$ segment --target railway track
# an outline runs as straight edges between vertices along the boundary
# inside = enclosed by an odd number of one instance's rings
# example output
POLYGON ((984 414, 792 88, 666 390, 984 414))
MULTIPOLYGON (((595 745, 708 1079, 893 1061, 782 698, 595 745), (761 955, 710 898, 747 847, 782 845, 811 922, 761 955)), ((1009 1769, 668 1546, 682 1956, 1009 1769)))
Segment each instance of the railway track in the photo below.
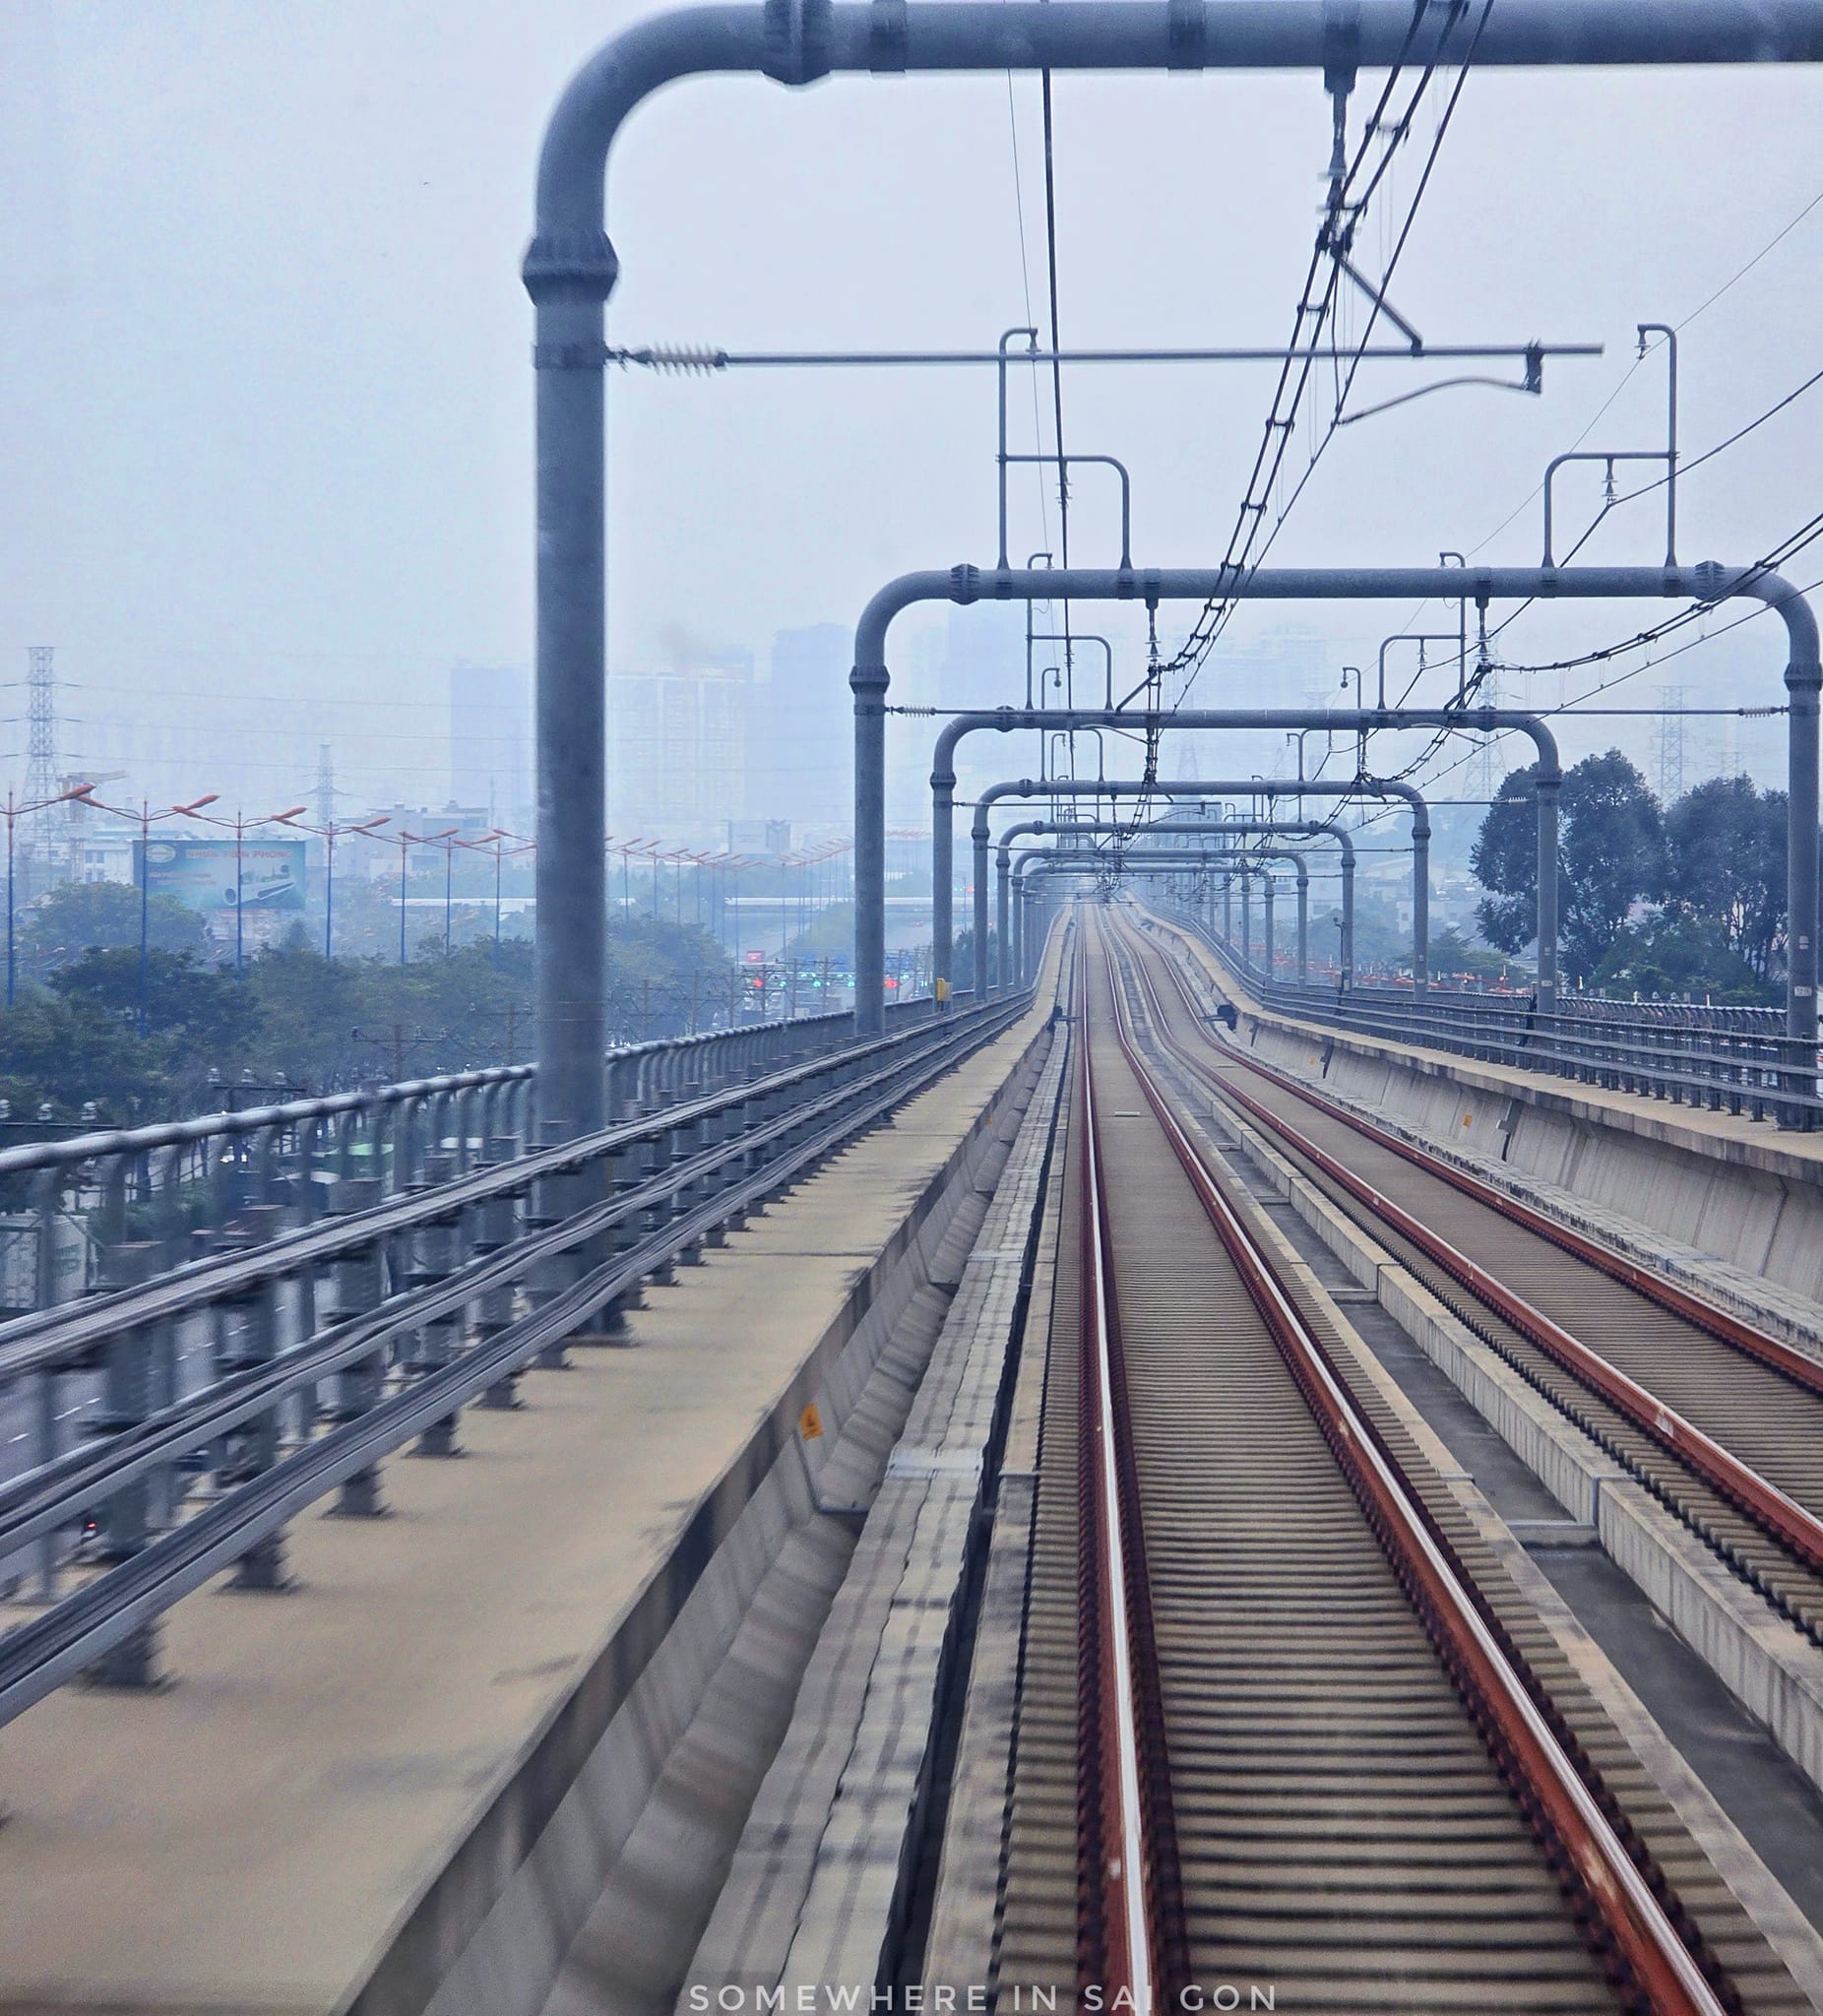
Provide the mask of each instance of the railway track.
POLYGON ((997 2007, 1032 2008, 1031 1990, 1074 1984, 1078 2008, 1257 2007, 1363 2011, 1799 2010, 1810 2006, 1651 1783, 1347 1336, 1279 1258, 1237 1180, 1187 1132, 1125 987, 1109 934, 1091 914, 1074 978, 1076 1040, 996 1959, 997 2007))
POLYGON ((1122 925, 1119 950, 1163 1053, 1197 1085, 1254 1126, 1339 1210, 1387 1249, 1514 1369, 1649 1490, 1812 1643, 1823 1646, 1823 1365, 1468 1173, 1345 1108, 1211 1032, 1179 965, 1157 946, 1122 925))

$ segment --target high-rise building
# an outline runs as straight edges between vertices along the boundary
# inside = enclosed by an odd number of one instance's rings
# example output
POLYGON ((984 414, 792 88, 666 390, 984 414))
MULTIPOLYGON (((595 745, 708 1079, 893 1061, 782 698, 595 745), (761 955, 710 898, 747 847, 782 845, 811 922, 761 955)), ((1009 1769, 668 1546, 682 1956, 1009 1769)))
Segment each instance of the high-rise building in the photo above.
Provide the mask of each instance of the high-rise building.
POLYGON ((744 817, 747 807, 749 663, 743 657, 731 655, 721 663, 611 673, 608 682, 608 828, 616 838, 648 837, 721 845, 729 819, 744 817))
MULTIPOLYGON (((1323 634, 1297 625, 1276 624, 1251 637, 1222 638, 1197 680, 1188 706, 1289 710, 1352 707, 1353 691, 1344 694, 1323 634)), ((1297 773, 1296 752, 1285 730, 1243 730, 1180 742, 1170 765, 1184 775, 1195 751, 1194 769, 1206 776, 1242 777, 1297 773)), ((1346 737, 1337 737, 1337 758, 1327 774, 1344 776, 1352 766, 1352 752, 1346 737)), ((1322 734, 1306 737, 1306 770, 1313 773, 1323 753, 1322 734)))
POLYGON ((450 798, 459 804, 488 807, 494 823, 512 831, 529 833, 534 800, 533 752, 534 744, 532 687, 528 671, 517 666, 482 666, 464 663, 452 668, 449 678, 450 798))
POLYGON ((827 623, 776 634, 766 676, 752 687, 747 756, 749 816, 789 820, 799 828, 848 823, 851 813, 852 740, 851 693, 847 679, 852 662, 852 632, 841 624, 827 623))

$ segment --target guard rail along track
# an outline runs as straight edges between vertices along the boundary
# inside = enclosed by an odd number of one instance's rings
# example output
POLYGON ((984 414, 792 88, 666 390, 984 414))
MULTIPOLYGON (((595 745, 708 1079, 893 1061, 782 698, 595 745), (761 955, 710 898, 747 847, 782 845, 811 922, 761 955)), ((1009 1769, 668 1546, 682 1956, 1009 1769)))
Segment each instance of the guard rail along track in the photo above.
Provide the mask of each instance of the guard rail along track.
POLYGON ((1270 976, 1231 946, 1201 914, 1173 906, 1168 914, 1203 939, 1256 1003, 1270 1010, 1367 1037, 1436 1049, 1513 1068, 1809 1130, 1823 1124, 1818 1044, 1786 1036, 1778 1010, 1714 1007, 1691 1003, 1624 1003, 1567 996, 1553 1015, 1541 1013, 1527 994, 1500 994, 1428 984, 1423 990, 1358 981, 1347 988, 1287 981, 1270 976))
POLYGON ((1823 1363, 1319 1094, 1211 1030, 1181 964, 1126 931, 1122 942, 1167 1053, 1209 1093, 1259 1126, 1300 1173, 1395 1257, 1479 1338, 1694 1532, 1731 1570, 1815 1644, 1823 1645, 1823 1363))
MULTIPOLYGON (((338 1177, 377 1176, 390 1193, 419 1184, 426 1155, 447 1150, 466 1167, 475 1144, 492 1154, 532 1140, 535 1067, 528 1063, 486 1068, 140 1126, 30 1143, 0 1150, 0 1213, 32 1228, 30 1301, 39 1308, 66 1297, 58 1278, 56 1239, 59 1216, 74 1205, 83 1211, 102 1250, 131 1236, 160 1243, 164 1264, 174 1264, 247 1206, 288 1205, 308 1220, 320 1212, 324 1187, 338 1177)), ((605 1059, 607 1112, 625 1117, 842 1047, 851 1039, 851 1016, 826 1014, 623 1045, 605 1059)), ((888 1027, 904 1027, 934 1012, 932 1002, 893 1003, 888 1027)))
POLYGON ((283 1528, 297 1512, 341 1486, 343 1512, 379 1511, 377 1465, 417 1436, 427 1455, 453 1452, 457 1411, 471 1399, 511 1406, 515 1375, 534 1360, 560 1365, 566 1341, 593 1320, 611 1333, 647 1279, 661 1279, 984 1043, 1028 1012, 1025 995, 914 1028, 493 1168, 485 1167, 246 1253, 31 1323, 0 1362, 0 1375, 50 1377, 100 1356, 108 1410, 94 1434, 0 1486, 0 1563, 36 1548, 47 1608, 0 1640, 0 1721, 8 1720, 77 1671, 130 1685, 156 1677, 153 1631, 157 1615, 220 1569, 237 1562, 244 1587, 283 1587, 283 1528), (170 1374, 173 1311, 240 1309, 236 1332, 200 1391, 149 1404, 155 1377, 170 1374), (290 1273, 335 1262, 336 1314, 286 1349, 276 1350, 275 1293, 290 1273), (95 1574, 57 1596, 56 1579, 78 1533, 95 1574), (178 1491, 187 1466, 203 1465, 220 1496, 196 1506, 178 1491))
POLYGON ((1034 2007, 1030 1987, 1075 1982, 1078 2007, 1475 2012, 1795 2010, 1809 2005, 1646 1775, 1370 1370, 1368 1357, 1275 1253, 1242 1187, 1182 1122, 1102 931, 1090 927, 1076 975, 1075 1064, 996 1954, 997 2007, 1034 2007))

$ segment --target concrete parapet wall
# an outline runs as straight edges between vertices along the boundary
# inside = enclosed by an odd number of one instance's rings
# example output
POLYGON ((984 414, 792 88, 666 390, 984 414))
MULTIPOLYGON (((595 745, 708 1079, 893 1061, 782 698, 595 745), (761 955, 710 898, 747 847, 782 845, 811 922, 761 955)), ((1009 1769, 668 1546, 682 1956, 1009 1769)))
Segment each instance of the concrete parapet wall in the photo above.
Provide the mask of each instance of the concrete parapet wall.
POLYGON ((169 1688, 150 1695, 65 1687, 0 1732, 0 2009, 90 2016, 214 2011, 288 2016, 535 2009, 616 1868, 662 1866, 646 1845, 670 1830, 703 1870, 702 1918, 766 1763, 765 1731, 786 1726, 806 1651, 849 1557, 858 1519, 840 1510, 883 1466, 1000 1157, 1022 1059, 1046 1042, 1040 1009, 919 1095, 633 1309, 624 1335, 575 1341, 568 1365, 529 1368, 515 1409, 465 1409, 457 1461, 405 1452, 385 1466, 386 1518, 300 1517, 289 1532, 292 1580, 283 1595, 240 1593, 223 1577, 168 1613, 169 1688), (729 1704, 751 1717, 740 1754, 708 1739, 729 1704), (824 1433, 806 1444, 797 1421, 814 1401, 824 1433))
POLYGON ((692 1517, 673 1551, 610 1631, 597 1661, 409 1921, 349 2008, 350 2016, 520 2015, 602 2006, 590 1984, 611 1984, 611 2005, 620 2010, 665 2007, 714 1902, 750 1800, 786 1728, 805 1662, 854 1547, 853 1501, 871 1494, 915 1388, 979 1212, 976 1184, 990 1184, 1005 1152, 1004 1128, 1028 1098, 1049 1040, 1036 1035, 805 1355, 801 1366, 692 1517), (799 1418, 814 1406, 821 1432, 806 1441, 799 1418))
POLYGON ((1239 996, 1205 947, 1167 922, 1147 919, 1240 1007, 1240 1040, 1255 1054, 1482 1176, 1684 1281, 1815 1355, 1823 1356, 1823 1156, 1807 1136, 1783 1136, 1771 1126, 1668 1104, 1323 1029, 1258 1008, 1239 996))

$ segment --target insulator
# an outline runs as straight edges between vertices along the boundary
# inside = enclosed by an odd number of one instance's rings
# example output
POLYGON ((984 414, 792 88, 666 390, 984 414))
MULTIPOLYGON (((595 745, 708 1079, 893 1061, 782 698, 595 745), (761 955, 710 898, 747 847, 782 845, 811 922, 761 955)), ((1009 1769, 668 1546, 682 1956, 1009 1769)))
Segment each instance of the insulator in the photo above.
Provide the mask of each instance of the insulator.
POLYGON ((652 369, 666 373, 705 375, 726 368, 726 351, 711 347, 674 345, 654 346, 629 353, 630 360, 652 369))

